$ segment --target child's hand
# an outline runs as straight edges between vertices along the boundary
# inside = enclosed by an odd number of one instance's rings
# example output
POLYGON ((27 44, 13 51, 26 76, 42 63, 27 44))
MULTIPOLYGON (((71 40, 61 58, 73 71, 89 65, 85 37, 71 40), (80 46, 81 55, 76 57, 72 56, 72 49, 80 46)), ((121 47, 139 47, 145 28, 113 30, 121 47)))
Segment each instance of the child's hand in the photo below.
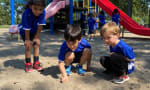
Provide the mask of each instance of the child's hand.
POLYGON ((62 83, 70 81, 69 80, 67 75, 66 77, 62 77, 61 80, 62 83))
POLYGON ((32 43, 39 46, 40 44, 40 40, 37 38, 36 38, 32 41, 36 43, 32 43))
POLYGON ((29 40, 25 40, 24 45, 29 48, 31 47, 32 42, 29 40))
POLYGON ((111 52, 110 55, 114 54, 116 52, 111 52))

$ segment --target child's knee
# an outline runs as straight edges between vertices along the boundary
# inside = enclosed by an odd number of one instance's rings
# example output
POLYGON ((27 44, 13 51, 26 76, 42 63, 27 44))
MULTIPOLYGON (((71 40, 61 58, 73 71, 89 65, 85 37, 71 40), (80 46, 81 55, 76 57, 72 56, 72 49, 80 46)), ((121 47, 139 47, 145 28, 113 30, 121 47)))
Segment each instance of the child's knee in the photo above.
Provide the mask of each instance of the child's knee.
POLYGON ((25 45, 25 49, 26 51, 30 51, 32 47, 31 45, 30 47, 25 45))
POLYGON ((105 57, 104 56, 100 57, 100 61, 99 59, 100 63, 100 65, 101 63, 104 67, 105 57))
POLYGON ((92 50, 89 48, 85 48, 83 51, 83 55, 86 55, 91 56, 92 54, 92 50))
POLYGON ((65 59, 68 60, 72 60, 76 57, 75 56, 73 52, 67 52, 65 56, 65 59))
POLYGON ((35 49, 40 47, 38 46, 40 45, 33 45, 33 46, 35 49))

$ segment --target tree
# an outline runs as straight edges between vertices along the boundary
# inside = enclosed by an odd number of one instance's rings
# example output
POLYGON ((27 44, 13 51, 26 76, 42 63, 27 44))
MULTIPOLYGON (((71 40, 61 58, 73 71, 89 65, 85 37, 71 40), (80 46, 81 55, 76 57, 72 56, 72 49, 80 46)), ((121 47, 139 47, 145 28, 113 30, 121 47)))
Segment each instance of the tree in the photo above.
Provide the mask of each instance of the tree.
POLYGON ((127 0, 127 4, 128 8, 127 12, 128 16, 132 17, 132 0, 127 0))
POLYGON ((0 19, 0 25, 5 24, 10 24, 10 8, 9 1, 7 0, 0 0, 0 11, 1 9, 0 14, 1 18, 0 19))
MULTIPOLYGON (((148 23, 148 13, 147 15, 148 11, 146 0, 110 0, 110 1, 123 11, 128 15, 134 20, 140 24, 147 23, 148 23)), ((150 0, 147 0, 148 1, 150 0)))
POLYGON ((143 24, 148 23, 148 14, 147 10, 148 12, 147 3, 143 0, 133 0, 132 15, 133 13, 132 18, 140 24, 143 24))
MULTIPOLYGON (((10 25, 11 23, 11 15, 10 10, 11 12, 10 5, 10 0, 0 0, 0 11, 1 9, 0 14, 1 18, 0 19, 0 25, 4 25, 5 24, 10 25)), ((21 17, 22 14, 24 10, 23 9, 24 4, 15 2, 15 20, 16 22, 14 23, 19 24, 20 23, 21 17)), ((25 1, 27 0, 23 0, 25 1)))

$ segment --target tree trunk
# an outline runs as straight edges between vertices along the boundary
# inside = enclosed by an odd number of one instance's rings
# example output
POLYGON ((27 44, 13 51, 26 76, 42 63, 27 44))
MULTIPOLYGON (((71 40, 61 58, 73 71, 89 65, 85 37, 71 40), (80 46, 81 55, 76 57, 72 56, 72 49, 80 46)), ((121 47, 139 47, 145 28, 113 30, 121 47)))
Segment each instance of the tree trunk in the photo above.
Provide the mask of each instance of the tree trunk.
POLYGON ((127 0, 127 5, 128 9, 127 7, 127 13, 129 17, 132 17, 132 0, 127 0))
POLYGON ((150 29, 150 8, 148 8, 149 10, 149 21, 148 26, 150 29))

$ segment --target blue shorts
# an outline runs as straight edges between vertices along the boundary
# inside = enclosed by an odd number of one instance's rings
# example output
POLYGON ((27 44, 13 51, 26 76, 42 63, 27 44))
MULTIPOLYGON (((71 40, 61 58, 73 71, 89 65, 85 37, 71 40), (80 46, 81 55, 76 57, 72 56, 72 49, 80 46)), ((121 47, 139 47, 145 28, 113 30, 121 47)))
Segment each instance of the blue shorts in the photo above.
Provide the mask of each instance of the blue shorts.
POLYGON ((135 65, 133 60, 132 62, 128 62, 128 73, 126 74, 128 74, 132 73, 135 69, 135 65))
POLYGON ((89 29, 88 34, 94 34, 94 30, 90 30, 89 29))
MULTIPOLYGON (((30 37, 30 39, 32 42, 35 36, 35 34, 30 34, 29 39, 30 37)), ((25 41, 25 36, 23 35, 21 35, 22 40, 25 41)))
POLYGON ((80 60, 83 53, 83 51, 79 52, 75 52, 74 55, 75 53, 75 57, 72 63, 80 63, 80 60))

